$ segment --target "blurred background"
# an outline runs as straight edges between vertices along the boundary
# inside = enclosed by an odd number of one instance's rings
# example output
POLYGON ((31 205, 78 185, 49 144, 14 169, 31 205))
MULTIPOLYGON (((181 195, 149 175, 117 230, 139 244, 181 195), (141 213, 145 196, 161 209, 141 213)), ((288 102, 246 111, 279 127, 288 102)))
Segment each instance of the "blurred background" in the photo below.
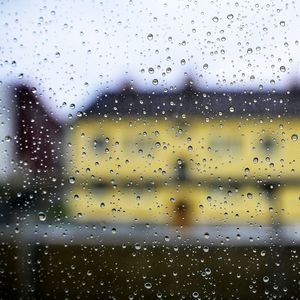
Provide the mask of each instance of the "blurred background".
POLYGON ((300 125, 299 50, 298 33, 300 8, 296 2, 199 1, 111 1, 107 2, 59 1, 16 1, 0 2, 0 193, 0 298, 45 299, 299 299, 300 199, 300 125))

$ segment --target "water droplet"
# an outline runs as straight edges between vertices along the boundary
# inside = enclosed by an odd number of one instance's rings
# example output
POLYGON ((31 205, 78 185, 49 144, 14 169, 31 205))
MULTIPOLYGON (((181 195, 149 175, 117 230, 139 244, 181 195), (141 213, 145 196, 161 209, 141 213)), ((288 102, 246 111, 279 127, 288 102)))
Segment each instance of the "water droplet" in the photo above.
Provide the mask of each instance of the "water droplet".
POLYGON ((41 221, 45 221, 46 219, 46 214, 43 212, 39 212, 38 217, 39 215, 39 220, 41 221))
POLYGON ((70 184, 74 184, 76 182, 75 177, 69 177, 69 182, 70 184))
POLYGON ((247 192, 247 197, 248 199, 252 199, 253 198, 253 194, 249 192, 248 194, 247 192))
POLYGON ((219 20, 219 18, 215 16, 216 17, 213 17, 212 21, 213 19, 213 22, 217 23, 219 20))
POLYGON ((203 250, 205 253, 209 252, 209 247, 208 246, 204 246, 203 249, 203 250))
POLYGON ((137 243, 135 245, 135 249, 138 250, 142 249, 141 248, 141 245, 137 243))
POLYGON ((152 288, 152 284, 148 282, 146 282, 144 286, 145 286, 146 289, 151 289, 152 288))
POLYGON ((151 33, 147 35, 147 39, 150 40, 154 39, 153 38, 153 33, 152 35, 151 33))
POLYGON ((264 276, 263 278, 263 282, 267 283, 268 281, 269 283, 269 277, 268 276, 264 276))
POLYGON ((297 141, 298 139, 298 135, 297 134, 293 134, 291 137, 292 141, 297 141))
POLYGON ((9 142, 13 139, 9 136, 5 136, 5 141, 7 142, 9 142))
POLYGON ((158 83, 158 79, 153 79, 152 81, 153 85, 157 85, 158 83))
POLYGON ((154 73, 154 68, 150 67, 148 70, 149 73, 152 74, 154 73))
POLYGON ((193 292, 192 294, 193 298, 199 298, 199 293, 197 292, 193 292))
POLYGON ((285 72, 286 71, 286 67, 284 66, 280 66, 280 70, 281 72, 285 72))
POLYGON ((285 27, 285 21, 280 21, 279 25, 280 23, 280 26, 285 27))
POLYGON ((205 268, 205 271, 206 275, 210 275, 211 273, 211 269, 209 268, 205 268))

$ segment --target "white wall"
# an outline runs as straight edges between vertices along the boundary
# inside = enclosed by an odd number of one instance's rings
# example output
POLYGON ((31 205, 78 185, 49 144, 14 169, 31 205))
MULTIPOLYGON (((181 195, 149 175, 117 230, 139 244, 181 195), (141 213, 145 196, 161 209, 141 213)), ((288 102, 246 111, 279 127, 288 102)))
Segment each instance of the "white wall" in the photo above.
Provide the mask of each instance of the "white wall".
POLYGON ((15 120, 14 113, 12 107, 8 88, 3 84, 0 83, 0 182, 5 181, 8 177, 12 175, 13 166, 12 165, 12 159, 14 159, 14 150, 15 152, 14 144, 15 144, 13 132, 15 120))

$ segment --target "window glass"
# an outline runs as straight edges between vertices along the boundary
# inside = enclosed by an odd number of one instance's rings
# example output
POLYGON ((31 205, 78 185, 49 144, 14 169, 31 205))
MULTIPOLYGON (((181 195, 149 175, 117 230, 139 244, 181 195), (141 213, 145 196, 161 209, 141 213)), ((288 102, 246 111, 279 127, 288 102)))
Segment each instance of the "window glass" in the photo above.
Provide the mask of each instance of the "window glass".
POLYGON ((299 299, 300 199, 300 156, 299 147, 300 123, 299 38, 298 34, 300 6, 296 1, 171 1, 47 1, 0 1, 0 299, 102 299, 299 299))

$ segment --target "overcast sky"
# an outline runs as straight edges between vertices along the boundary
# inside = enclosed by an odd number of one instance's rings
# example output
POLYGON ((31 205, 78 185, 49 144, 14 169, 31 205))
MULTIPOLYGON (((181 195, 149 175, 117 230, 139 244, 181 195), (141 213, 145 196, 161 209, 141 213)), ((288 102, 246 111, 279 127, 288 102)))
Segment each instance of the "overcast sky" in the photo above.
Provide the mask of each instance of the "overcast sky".
POLYGON ((256 1, 222 1, 182 1, 178 0, 166 1, 112 1, 4 1, 0 3, 0 77, 4 85, 11 82, 28 82, 35 87, 48 107, 62 118, 66 118, 71 103, 75 103, 79 110, 82 105, 87 106, 94 98, 95 93, 118 89, 125 81, 131 81, 135 89, 152 91, 180 88, 187 77, 193 78, 196 87, 204 89, 272 89, 287 89, 291 81, 298 81, 298 75, 300 54, 298 40, 300 41, 299 1, 256 1), (65 109, 60 108, 66 103, 65 109))

